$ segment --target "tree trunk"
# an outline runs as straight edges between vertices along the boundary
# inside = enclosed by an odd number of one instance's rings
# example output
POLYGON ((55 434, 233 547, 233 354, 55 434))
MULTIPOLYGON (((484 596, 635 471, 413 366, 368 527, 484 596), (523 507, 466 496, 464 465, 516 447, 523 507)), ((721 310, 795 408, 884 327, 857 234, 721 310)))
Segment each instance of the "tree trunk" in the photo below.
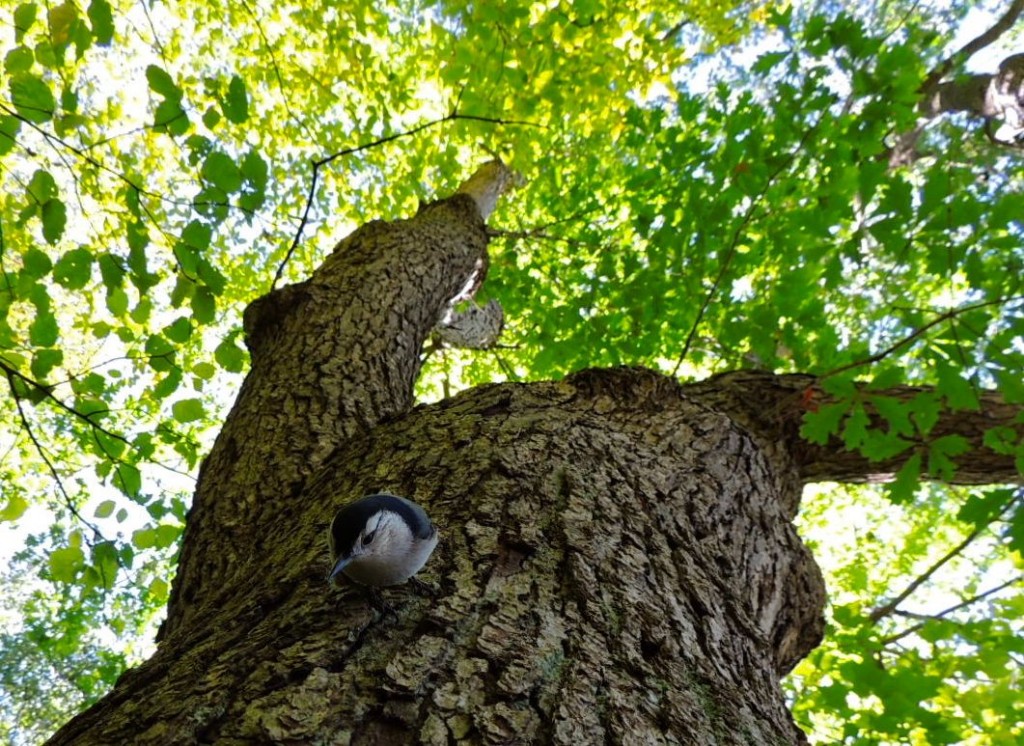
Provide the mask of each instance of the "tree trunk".
MULTIPOLYGON (((479 283, 486 264, 485 214, 495 198, 490 177, 402 222, 368 224, 344 240, 311 279, 256 300, 245 315, 253 367, 200 476, 161 642, 153 658, 124 675, 109 695, 55 734, 51 744, 462 743, 784 744, 804 741, 785 705, 778 679, 821 640, 824 591, 819 571, 791 525, 808 465, 828 460, 824 451, 809 462, 793 447, 791 417, 756 418, 762 403, 726 377, 687 388, 645 369, 588 370, 558 382, 482 386, 435 405, 410 409, 422 344, 455 297, 479 283), (436 588, 433 599, 404 586, 383 591, 396 613, 380 616, 358 588, 328 589, 325 527, 340 504, 372 491, 388 491, 417 499, 441 528, 442 543, 419 577, 436 588)), ((509 173, 489 165, 499 182, 509 173)))

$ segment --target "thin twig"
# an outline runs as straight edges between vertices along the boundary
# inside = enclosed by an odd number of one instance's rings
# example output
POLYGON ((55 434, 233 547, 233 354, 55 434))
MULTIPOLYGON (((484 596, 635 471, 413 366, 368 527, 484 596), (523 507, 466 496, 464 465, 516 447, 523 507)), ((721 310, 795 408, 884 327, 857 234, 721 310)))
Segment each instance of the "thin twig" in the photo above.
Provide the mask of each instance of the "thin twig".
POLYGON ((92 427, 110 437, 121 441, 130 446, 134 446, 126 437, 108 430, 96 422, 88 415, 82 413, 53 394, 50 387, 40 383, 32 378, 23 374, 0 359, 0 368, 10 380, 14 377, 40 392, 47 398, 54 402, 59 408, 86 422, 92 427))
POLYGON ((690 329, 670 376, 675 377, 686 358, 702 321, 712 301, 716 295, 736 253, 741 235, 752 219, 756 209, 760 207, 768 191, 780 174, 790 167, 804 147, 811 134, 816 131, 824 116, 823 114, 816 124, 808 128, 794 149, 768 177, 760 192, 752 199, 751 203, 734 231, 717 275, 711 287, 706 294, 696 317, 690 329))
POLYGON ((818 382, 851 369, 878 362, 921 336, 930 329, 961 314, 990 306, 1011 303, 1024 300, 1024 296, 1013 296, 1008 298, 999 298, 979 303, 952 309, 941 314, 933 320, 914 330, 909 334, 884 350, 859 360, 835 368, 817 377, 818 382))
POLYGON ((906 629, 880 640, 883 645, 888 645, 918 631, 924 627, 928 621, 943 620, 946 616, 976 603, 1010 586, 1024 581, 1024 575, 1020 575, 997 586, 947 608, 933 615, 919 615, 896 611, 895 614, 902 616, 913 616, 924 620, 906 629))
MULTIPOLYGON (((62 496, 65 505, 72 515, 91 530, 94 536, 98 536, 103 541, 108 541, 98 527, 84 518, 75 506, 64 486, 63 481, 39 440, 37 439, 22 405, 21 399, 17 392, 12 374, 5 368, 5 372, 9 387, 17 408, 22 426, 38 454, 45 464, 62 496)), ((91 548, 96 546, 91 538, 86 537, 86 541, 91 548)))
MULTIPOLYGON (((876 622, 896 611, 897 606, 905 600, 947 563, 959 555, 984 531, 988 528, 989 523, 976 528, 966 538, 937 561, 922 574, 913 580, 903 591, 890 601, 872 610, 869 617, 872 622, 876 622)), ((1015 500, 1009 500, 992 520, 997 520, 1014 504, 1015 500)))

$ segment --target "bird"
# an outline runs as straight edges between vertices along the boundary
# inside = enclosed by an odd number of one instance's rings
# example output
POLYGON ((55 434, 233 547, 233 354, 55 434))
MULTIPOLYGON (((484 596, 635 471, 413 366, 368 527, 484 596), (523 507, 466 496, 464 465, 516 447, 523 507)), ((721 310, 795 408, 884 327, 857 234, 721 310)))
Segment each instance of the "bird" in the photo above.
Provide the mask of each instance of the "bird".
POLYGON ((403 583, 417 573, 427 562, 438 542, 438 530, 422 507, 409 499, 389 494, 370 494, 349 503, 339 509, 330 525, 328 536, 332 566, 327 578, 330 585, 335 586, 341 572, 360 585, 374 587, 392 586, 403 583))

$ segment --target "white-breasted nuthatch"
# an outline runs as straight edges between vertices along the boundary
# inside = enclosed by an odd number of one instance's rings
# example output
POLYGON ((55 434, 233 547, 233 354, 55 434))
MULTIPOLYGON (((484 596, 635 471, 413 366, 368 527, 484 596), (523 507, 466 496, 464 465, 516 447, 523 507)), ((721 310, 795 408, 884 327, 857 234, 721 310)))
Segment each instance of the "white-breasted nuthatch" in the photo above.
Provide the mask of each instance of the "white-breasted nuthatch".
POLYGON ((330 526, 328 539, 331 553, 332 568, 327 579, 334 586, 338 574, 342 572, 357 583, 369 586, 389 586, 405 582, 422 568, 438 543, 438 531, 422 507, 407 499, 389 494, 375 494, 365 496, 346 505, 337 512, 330 526))

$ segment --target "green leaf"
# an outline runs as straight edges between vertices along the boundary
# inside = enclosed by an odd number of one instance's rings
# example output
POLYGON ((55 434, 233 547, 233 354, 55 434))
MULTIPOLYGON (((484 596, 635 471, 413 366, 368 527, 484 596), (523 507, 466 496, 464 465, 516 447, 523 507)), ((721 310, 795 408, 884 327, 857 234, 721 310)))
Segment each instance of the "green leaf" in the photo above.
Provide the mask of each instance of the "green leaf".
POLYGON ((153 548, 156 544, 156 531, 152 528, 133 530, 132 539, 132 543, 135 548, 139 550, 143 550, 153 548))
POLYGON ((195 320, 201 324, 210 324, 216 320, 216 299, 212 292, 206 287, 197 287, 191 301, 191 306, 195 320))
POLYGON ((0 115, 0 156, 12 150, 16 143, 16 138, 20 128, 21 122, 16 117, 5 115, 0 115))
POLYGON ((914 445, 911 441, 906 440, 893 433, 881 433, 875 430, 860 448, 861 453, 871 461, 882 461, 895 456, 903 452, 914 445))
POLYGON ((182 423, 187 423, 202 419, 205 415, 205 411, 200 399, 191 398, 177 401, 172 406, 172 414, 175 420, 182 423))
POLYGON ((969 381, 965 380, 957 369, 945 363, 939 363, 936 367, 938 382, 937 391, 942 395, 950 409, 954 411, 963 410, 977 411, 979 407, 978 399, 974 388, 969 381))
POLYGON ((870 424, 870 420, 862 404, 858 402, 854 406, 849 415, 845 420, 843 424, 843 438, 845 445, 848 450, 854 450, 861 446, 868 437, 868 427, 870 424))
POLYGON ((237 124, 245 122, 248 117, 248 100, 244 81, 238 75, 234 75, 229 83, 228 92, 221 103, 225 117, 231 122, 237 124))
POLYGON ((920 483, 920 472, 922 457, 920 453, 914 453, 897 472, 894 481, 888 485, 888 494, 891 501, 896 504, 906 504, 911 502, 915 492, 920 483))
POLYGON ((19 46, 8 52, 4 59, 4 67, 7 73, 12 75, 21 72, 25 72, 31 69, 35 61, 35 57, 33 51, 23 46, 19 46))
POLYGON ((988 525, 1014 497, 1014 492, 1010 489, 991 489, 978 492, 972 492, 960 508, 957 514, 957 519, 979 528, 988 525))
POLYGON ((119 287, 108 288, 106 303, 108 310, 116 317, 122 317, 126 314, 129 304, 129 300, 127 295, 123 288, 119 287))
POLYGON ((53 271, 54 279, 60 284, 69 289, 79 289, 85 286, 91 278, 91 270, 93 259, 92 253, 86 249, 80 248, 67 252, 58 262, 53 271))
POLYGON ((29 339, 32 344, 39 347, 51 347, 57 342, 59 333, 57 320, 51 310, 47 309, 44 310, 37 308, 36 316, 29 328, 29 339))
POLYGON ((158 105, 154 113, 154 130, 159 131, 165 131, 173 135, 183 135, 188 131, 190 124, 186 111, 177 99, 167 99, 158 105))
POLYGON ((173 78, 162 68, 154 64, 150 64, 146 70, 146 76, 150 89, 162 97, 170 101, 179 102, 183 97, 183 93, 174 82, 173 78))
POLYGON ((156 529, 156 546, 159 548, 165 548, 174 545, 182 533, 181 527, 169 524, 160 524, 156 529))
POLYGON ((216 375, 217 369, 214 365, 204 362, 200 362, 192 366, 192 371, 194 375, 203 380, 211 380, 216 375))
POLYGON ((175 349, 173 345, 161 334, 153 334, 148 337, 144 347, 146 353, 149 357, 148 361, 150 366, 155 370, 163 372, 174 368, 173 361, 175 349))
POLYGON ((158 604, 162 604, 166 602, 169 594, 169 586, 167 582, 161 578, 155 578, 148 587, 148 592, 158 604))
POLYGON ((221 114, 211 105, 204 113, 202 119, 203 123, 206 128, 211 130, 214 129, 221 119, 221 114))
POLYGON ((15 521, 21 517, 29 507, 29 503, 19 494, 8 494, 6 504, 0 512, 0 522, 4 522, 15 521))
POLYGON ((165 327, 163 331, 164 335, 173 342, 179 343, 184 343, 190 338, 192 331, 192 325, 188 318, 184 317, 180 317, 171 324, 165 327))
POLYGON ((102 519, 107 518, 112 515, 116 507, 116 503, 112 500, 107 499, 101 502, 97 507, 94 512, 95 517, 102 519))
POLYGON ((209 225, 202 221, 198 220, 193 220, 186 226, 181 235, 182 242, 195 249, 202 251, 209 247, 212 235, 212 230, 209 225))
POLYGON ((1016 450, 1020 439, 1015 429, 1007 426, 997 426, 985 431, 983 438, 983 444, 997 453, 1008 455, 1012 455, 1016 450))
POLYGON ((138 468, 133 465, 124 462, 116 464, 113 478, 114 484, 123 494, 130 498, 135 498, 139 493, 141 489, 141 474, 138 468))
POLYGON ((831 436, 838 434, 840 423, 851 405, 848 401, 840 401, 821 406, 816 412, 809 412, 804 415, 804 422, 801 428, 801 436, 813 443, 821 445, 826 444, 831 436))
POLYGON ((120 287, 122 285, 125 271, 121 264, 119 259, 110 253, 104 253, 99 257, 98 262, 100 272, 104 285, 108 288, 120 287))
POLYGON ((242 176, 238 167, 230 157, 223 153, 215 151, 209 154, 202 167, 201 174, 203 178, 218 188, 229 194, 238 190, 242 184, 242 176))
POLYGON ((83 569, 85 556, 80 546, 71 546, 57 549, 52 552, 49 559, 49 567, 51 576, 55 581, 65 583, 72 583, 79 572, 83 569))
POLYGON ((92 556, 93 568, 96 574, 95 585, 110 591, 116 580, 119 567, 117 549, 114 543, 109 541, 96 543, 92 550, 92 556))
POLYGON ((24 3, 16 8, 13 15, 14 22, 14 26, 16 30, 16 41, 20 42, 26 32, 33 24, 36 18, 38 9, 36 3, 24 3))
POLYGON ((52 370, 63 362, 64 356, 63 351, 59 349, 42 348, 34 351, 31 366, 32 375, 39 381, 44 381, 52 370))
POLYGON ((92 30, 96 43, 100 46, 109 46, 113 38, 114 29, 113 18, 111 7, 107 0, 91 0, 87 13, 92 25, 92 30))
POLYGON ((246 358, 246 353, 235 344, 232 339, 226 339, 217 346, 214 353, 215 360, 225 370, 231 372, 240 372, 244 369, 246 358))
POLYGON ((40 78, 27 72, 23 72, 11 76, 9 85, 12 102, 20 115, 30 122, 39 124, 49 121, 52 117, 56 108, 56 100, 47 83, 40 78))
POLYGON ((1007 534, 1009 537, 1009 547, 1020 555, 1024 555, 1024 506, 1019 501, 1010 519, 1007 534))
POLYGON ((39 279, 51 271, 53 264, 49 257, 46 253, 34 248, 30 248, 22 255, 23 267, 23 272, 29 277, 33 279, 39 279))
POLYGON ((56 183, 52 175, 47 171, 43 169, 37 169, 33 174, 32 178, 29 183, 27 191, 33 200, 40 205, 45 203, 58 194, 56 183))
POLYGON ((60 239, 63 234, 67 219, 66 207, 62 201, 56 198, 52 198, 42 205, 42 211, 41 215, 43 224, 43 233, 44 237, 50 244, 54 244, 60 239))
POLYGON ((929 443, 929 473, 944 481, 950 482, 955 472, 955 465, 951 458, 969 451, 970 445, 967 439, 959 435, 947 435, 934 440, 929 443))
POLYGON ((174 393, 180 385, 182 378, 181 372, 176 368, 168 371, 164 378, 159 381, 153 390, 153 396, 159 399, 163 399, 174 393))
POLYGON ((907 402, 895 397, 872 396, 868 399, 888 425, 890 432, 901 435, 909 435, 913 433, 914 429, 910 421, 910 408, 907 402))
POLYGON ((78 17, 76 8, 70 3, 66 2, 60 5, 50 7, 48 13, 48 21, 49 39, 55 47, 62 47, 71 43, 78 17))

